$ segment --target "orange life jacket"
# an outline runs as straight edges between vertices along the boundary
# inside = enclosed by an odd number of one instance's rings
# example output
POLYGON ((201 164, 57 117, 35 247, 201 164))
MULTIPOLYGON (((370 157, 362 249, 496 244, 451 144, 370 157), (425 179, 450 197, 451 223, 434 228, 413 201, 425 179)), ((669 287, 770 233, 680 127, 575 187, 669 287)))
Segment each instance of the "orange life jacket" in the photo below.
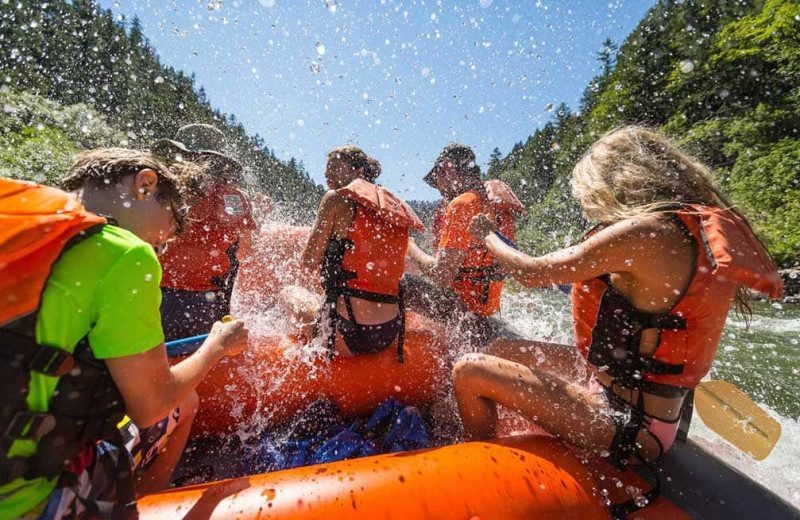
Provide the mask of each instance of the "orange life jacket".
MULTIPOLYGON (((498 312, 500 307, 500 296, 504 282, 505 274, 500 266, 482 242, 469 248, 456 279, 452 285, 453 290, 460 295, 466 306, 474 313, 487 316, 498 312)), ((491 180, 484 183, 486 199, 482 213, 489 215, 495 222, 500 233, 513 242, 516 237, 516 216, 526 214, 526 210, 510 188, 500 180, 491 180)))
MULTIPOLYGON (((331 238, 323 260, 322 277, 332 324, 337 324, 336 300, 342 295, 349 307, 349 298, 354 297, 384 303, 398 304, 400 308, 400 319, 404 321, 404 311, 399 293, 399 283, 405 268, 405 257, 410 229, 424 230, 424 226, 410 206, 387 190, 362 179, 358 179, 337 190, 337 194, 356 203, 355 216, 345 239, 331 238)), ((398 358, 402 361, 402 334, 398 340, 398 358)), ((329 338, 329 347, 333 346, 334 335, 329 338)))
POLYGON ((717 207, 693 205, 685 206, 674 214, 697 245, 698 252, 693 277, 684 295, 669 313, 654 314, 638 311, 610 285, 607 276, 573 284, 572 294, 574 327, 577 346, 591 364, 605 368, 618 385, 668 397, 681 396, 689 389, 693 389, 710 370, 736 288, 741 285, 780 299, 782 295, 782 285, 776 266, 742 218, 732 212, 717 207), (659 335, 658 344, 652 355, 642 355, 639 350, 642 331, 656 329, 659 335))
POLYGON ((92 226, 104 224, 106 219, 86 211, 76 198, 59 189, 12 179, 0 178, 0 303, 0 326, 15 318, 31 313, 39 307, 41 295, 52 266, 69 240, 92 226))
POLYGON ((344 286, 351 289, 380 294, 397 295, 399 281, 403 274, 405 266, 404 261, 408 243, 409 229, 424 230, 423 224, 411 208, 403 201, 387 190, 361 179, 357 179, 345 187, 337 190, 338 194, 357 203, 355 217, 346 238, 353 243, 353 247, 345 251, 342 261, 342 271, 354 274, 345 282, 344 286))

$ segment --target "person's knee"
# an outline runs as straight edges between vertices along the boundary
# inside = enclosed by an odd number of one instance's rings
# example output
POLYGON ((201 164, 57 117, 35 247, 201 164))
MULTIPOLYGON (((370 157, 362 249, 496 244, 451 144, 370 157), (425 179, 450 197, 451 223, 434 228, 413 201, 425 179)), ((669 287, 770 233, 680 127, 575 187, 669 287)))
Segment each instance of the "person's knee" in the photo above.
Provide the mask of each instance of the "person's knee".
POLYGON ((189 427, 193 421, 199 409, 199 397, 196 391, 192 390, 182 402, 179 406, 180 412, 180 423, 187 427, 189 427))
POLYGON ((485 371, 483 366, 486 361, 486 356, 474 353, 463 355, 455 364, 452 371, 452 378, 455 386, 461 386, 470 382, 483 378, 485 371))

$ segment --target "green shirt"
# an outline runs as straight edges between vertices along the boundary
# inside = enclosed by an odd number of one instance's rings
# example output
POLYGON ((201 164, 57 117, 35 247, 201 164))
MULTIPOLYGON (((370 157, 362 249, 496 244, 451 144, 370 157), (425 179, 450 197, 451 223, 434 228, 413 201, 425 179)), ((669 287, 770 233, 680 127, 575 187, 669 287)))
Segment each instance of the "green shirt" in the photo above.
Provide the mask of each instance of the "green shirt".
MULTIPOLYGON (((38 343, 59 347, 72 352, 79 341, 88 334, 91 350, 98 359, 122 357, 144 352, 161 344, 164 340, 159 311, 161 299, 160 289, 161 269, 152 247, 127 230, 108 225, 100 232, 80 242, 64 253, 54 266, 43 293, 36 329, 38 343)), ((14 518, 28 511, 47 498, 54 488, 57 481, 39 478, 30 481, 18 479, 0 488, 0 520, 14 518)), ((32 411, 45 411, 59 379, 32 372, 27 402, 32 411)), ((8 456, 35 454, 36 441, 15 441, 8 452, 8 456)))

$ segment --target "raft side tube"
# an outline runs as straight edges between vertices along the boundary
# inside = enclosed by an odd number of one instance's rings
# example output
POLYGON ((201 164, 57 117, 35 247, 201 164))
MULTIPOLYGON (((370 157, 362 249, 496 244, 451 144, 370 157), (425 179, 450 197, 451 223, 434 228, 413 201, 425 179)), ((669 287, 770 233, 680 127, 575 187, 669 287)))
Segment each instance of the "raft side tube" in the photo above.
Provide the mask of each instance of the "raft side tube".
POLYGON ((344 519, 413 519, 462 520, 476 518, 483 520, 562 519, 590 520, 610 518, 589 470, 573 457, 562 444, 552 439, 534 436, 508 439, 496 442, 473 442, 427 450, 369 457, 313 466, 177 489, 144 497, 139 502, 140 519, 198 518, 223 519, 242 518, 315 520, 344 519))
POLYGON ((694 442, 690 441, 685 443, 676 443, 655 466, 662 483, 662 494, 687 512, 692 518, 700 520, 751 520, 755 518, 782 520, 800 520, 800 512, 787 502, 748 476, 735 469, 694 442))

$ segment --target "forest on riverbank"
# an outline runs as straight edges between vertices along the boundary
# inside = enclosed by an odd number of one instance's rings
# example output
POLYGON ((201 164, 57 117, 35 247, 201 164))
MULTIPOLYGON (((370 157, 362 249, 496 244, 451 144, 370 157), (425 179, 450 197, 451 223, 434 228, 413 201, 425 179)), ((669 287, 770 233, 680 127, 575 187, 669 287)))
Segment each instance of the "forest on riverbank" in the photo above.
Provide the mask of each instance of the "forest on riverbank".
POLYGON ((504 155, 495 148, 486 176, 502 179, 511 185, 531 212, 527 224, 522 226, 519 237, 525 250, 542 253, 579 240, 588 224, 582 220, 568 187, 572 167, 595 139, 615 127, 635 123, 661 129, 711 166, 718 182, 748 217, 777 260, 786 267, 800 262, 800 143, 800 3, 792 0, 660 0, 620 46, 609 40, 598 55, 602 70, 586 88, 577 109, 563 104, 553 107, 553 119, 504 155))
POLYGON ((286 208, 285 218, 308 222, 312 217, 324 189, 311 180, 302 163, 293 158, 286 161, 279 159, 259 135, 249 135, 233 114, 224 114, 213 107, 203 88, 197 86, 194 78, 163 64, 143 33, 137 19, 127 20, 99 7, 92 0, 52 0, 45 3, 23 0, 0 3, 0 174, 51 183, 65 170, 77 150, 99 146, 147 147, 154 139, 173 136, 181 125, 198 122, 213 124, 225 133, 232 153, 245 167, 250 190, 267 193, 286 208))

